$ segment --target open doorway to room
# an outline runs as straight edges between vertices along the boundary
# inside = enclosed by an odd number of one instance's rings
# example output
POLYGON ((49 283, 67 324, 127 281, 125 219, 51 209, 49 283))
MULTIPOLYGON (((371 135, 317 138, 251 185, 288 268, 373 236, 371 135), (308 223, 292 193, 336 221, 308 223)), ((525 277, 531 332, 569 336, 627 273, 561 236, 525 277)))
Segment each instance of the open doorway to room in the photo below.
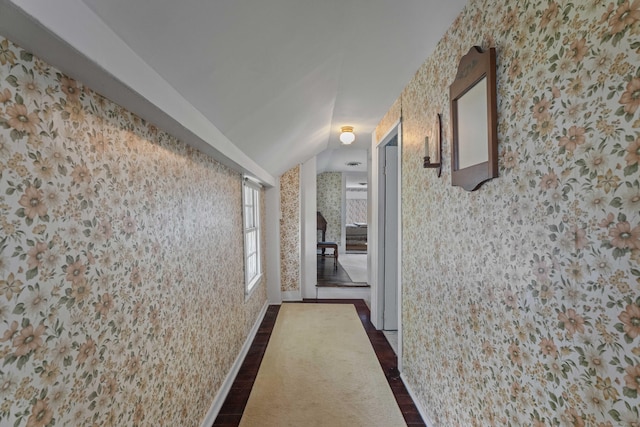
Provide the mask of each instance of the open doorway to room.
POLYGON ((368 180, 366 172, 348 172, 343 174, 344 190, 344 218, 345 252, 342 265, 347 271, 354 282, 364 282, 368 283, 367 258, 368 242, 368 180))
POLYGON ((326 159, 322 159, 322 155, 318 156, 318 172, 316 180, 317 214, 317 236, 318 240, 317 257, 318 298, 360 298, 370 303, 370 291, 367 266, 368 227, 367 220, 367 150, 350 150, 332 150, 329 154, 328 166, 322 167, 326 159), (343 160, 336 164, 336 158, 343 160), (337 251, 337 259, 333 256, 337 251))
POLYGON ((383 315, 382 329, 388 331, 396 331, 398 327, 398 255, 399 250, 398 241, 399 208, 398 191, 399 178, 398 167, 398 144, 397 137, 392 139, 387 143, 379 148, 379 172, 380 176, 379 193, 380 206, 379 217, 379 228, 378 277, 381 279, 379 283, 381 287, 382 302, 381 306, 383 315))
POLYGON ((402 245, 401 224, 401 171, 402 135, 400 121, 386 135, 372 146, 372 174, 370 180, 371 187, 370 232, 371 240, 369 244, 370 260, 370 280, 372 287, 372 320, 377 328, 384 331, 391 345, 396 351, 401 371, 402 337, 401 315, 402 311, 401 250, 402 245))

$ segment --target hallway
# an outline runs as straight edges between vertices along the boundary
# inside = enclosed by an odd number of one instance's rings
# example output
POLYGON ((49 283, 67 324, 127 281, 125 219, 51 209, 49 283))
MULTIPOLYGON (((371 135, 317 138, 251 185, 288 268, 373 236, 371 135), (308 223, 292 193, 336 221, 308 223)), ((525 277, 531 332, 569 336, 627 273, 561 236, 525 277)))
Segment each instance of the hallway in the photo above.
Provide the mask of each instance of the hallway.
MULTIPOLYGON (((267 311, 249 351, 213 426, 220 426, 230 427, 239 425, 246 404, 256 377, 280 308, 276 305, 270 305, 267 311)), ((356 309, 387 379, 408 427, 426 426, 423 421, 412 399, 399 376, 396 355, 382 332, 375 329, 370 321, 370 312, 363 300, 305 300, 301 303, 318 303, 353 304, 356 309)))
MULTIPOLYGON (((640 49, 640 1, 510 1, 382 2, 359 15, 330 13, 345 6, 334 2, 256 2, 262 15, 238 2, 133 2, 0 0, 0 309, 3 407, 0 425, 144 425, 206 427, 213 425, 269 307, 286 301, 363 299, 376 327, 395 329, 384 321, 400 319, 398 367, 426 425, 616 425, 640 420, 640 49), (467 121, 450 89, 467 68, 463 56, 475 50, 497 49, 489 71, 497 77, 486 94, 497 92, 497 111, 467 121), (344 254, 356 236, 344 229, 366 223, 370 289, 333 270, 333 259, 316 260, 317 231, 313 213, 322 210, 330 224, 327 236, 344 254), (491 130, 491 150, 478 150, 462 170, 491 168, 492 179, 470 192, 458 185, 460 137, 478 124, 491 130), (362 198, 350 198, 333 166, 368 169, 367 178, 355 180, 362 198), (344 200, 363 200, 367 197, 366 218, 346 215, 344 200), (339 190, 329 203, 317 204, 323 181, 337 182, 339 190), (338 139, 344 124, 355 127, 356 140, 345 148, 338 139), (357 161, 333 155, 338 148, 368 152, 357 161), (397 144, 397 163, 380 161, 394 139, 397 144), (381 196, 397 194, 397 211, 381 196), (387 174, 400 177, 396 185, 387 185, 387 174), (367 101, 369 95, 384 95, 386 101, 367 101), (441 31, 423 22, 435 17, 441 31), (315 263, 324 262, 319 279, 315 263)), ((260 364, 252 353, 246 363, 260 364)))

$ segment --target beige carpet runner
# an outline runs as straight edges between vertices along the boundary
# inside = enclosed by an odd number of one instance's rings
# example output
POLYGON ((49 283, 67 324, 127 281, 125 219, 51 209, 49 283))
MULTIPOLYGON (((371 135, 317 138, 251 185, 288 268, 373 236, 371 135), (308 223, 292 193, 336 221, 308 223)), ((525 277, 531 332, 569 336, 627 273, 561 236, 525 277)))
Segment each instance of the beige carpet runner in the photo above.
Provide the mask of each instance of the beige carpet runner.
POLYGON ((336 427, 340 426, 385 427, 406 426, 404 420, 354 306, 341 304, 283 304, 280 311, 240 424, 243 427, 294 426, 298 427, 321 426, 336 427))

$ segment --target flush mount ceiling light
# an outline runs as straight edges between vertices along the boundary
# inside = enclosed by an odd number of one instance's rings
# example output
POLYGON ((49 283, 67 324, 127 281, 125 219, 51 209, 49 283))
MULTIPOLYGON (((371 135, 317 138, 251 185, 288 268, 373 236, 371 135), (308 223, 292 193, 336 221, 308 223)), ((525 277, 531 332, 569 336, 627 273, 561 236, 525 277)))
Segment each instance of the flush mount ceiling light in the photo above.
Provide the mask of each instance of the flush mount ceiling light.
POLYGON ((347 166, 353 167, 358 166, 362 164, 363 163, 355 161, 352 161, 345 163, 347 166))
POLYGON ((353 132, 353 127, 351 126, 343 126, 341 129, 341 133, 339 137, 340 140, 343 144, 348 145, 354 142, 355 138, 355 134, 353 132))

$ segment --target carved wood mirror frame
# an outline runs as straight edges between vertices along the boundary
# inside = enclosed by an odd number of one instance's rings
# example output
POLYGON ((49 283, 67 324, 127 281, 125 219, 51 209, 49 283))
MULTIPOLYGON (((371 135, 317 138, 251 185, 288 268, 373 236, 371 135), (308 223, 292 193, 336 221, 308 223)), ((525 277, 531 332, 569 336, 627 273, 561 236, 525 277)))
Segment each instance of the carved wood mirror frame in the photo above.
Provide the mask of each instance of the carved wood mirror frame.
POLYGON ((450 99, 452 131, 452 185, 462 187, 468 191, 475 191, 486 181, 498 176, 497 104, 496 85, 496 54, 495 47, 483 52, 479 46, 474 46, 460 60, 455 81, 450 85, 450 99))

